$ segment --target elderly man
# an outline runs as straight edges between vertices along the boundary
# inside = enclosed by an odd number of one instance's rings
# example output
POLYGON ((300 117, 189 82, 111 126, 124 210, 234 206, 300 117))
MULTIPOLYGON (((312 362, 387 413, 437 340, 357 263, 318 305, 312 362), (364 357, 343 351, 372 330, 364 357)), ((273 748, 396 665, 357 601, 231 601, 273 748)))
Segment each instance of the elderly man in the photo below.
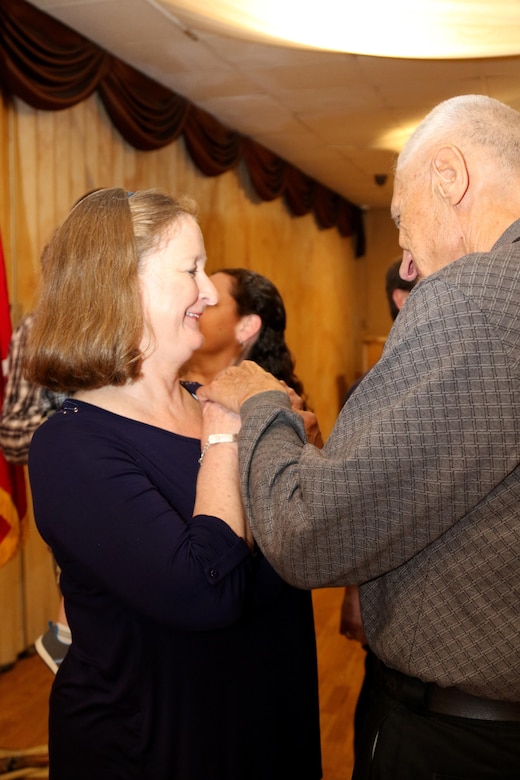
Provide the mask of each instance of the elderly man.
POLYGON ((199 390, 200 398, 221 403, 242 414, 239 448, 244 501, 257 542, 278 571, 293 584, 308 588, 359 583, 364 627, 370 645, 380 662, 382 690, 365 735, 365 756, 358 760, 353 778, 402 780, 453 778, 512 780, 520 776, 520 113, 488 97, 466 95, 443 102, 429 114, 409 140, 397 162, 392 211, 403 251, 402 278, 419 280, 392 329, 382 357, 344 407, 323 450, 306 443, 303 425, 275 380, 250 362, 226 371, 213 384, 199 390))

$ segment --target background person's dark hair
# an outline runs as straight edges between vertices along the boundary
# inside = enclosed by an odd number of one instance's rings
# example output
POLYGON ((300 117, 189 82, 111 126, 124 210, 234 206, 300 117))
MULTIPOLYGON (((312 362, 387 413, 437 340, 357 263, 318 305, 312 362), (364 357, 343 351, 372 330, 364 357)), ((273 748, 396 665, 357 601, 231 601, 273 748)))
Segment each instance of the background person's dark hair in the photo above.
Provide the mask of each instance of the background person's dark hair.
POLYGON ((407 281, 402 279, 399 274, 399 269, 401 264, 401 260, 399 257, 388 269, 386 275, 386 292, 391 315, 393 320, 395 320, 399 312, 399 308, 398 307, 393 299, 392 294, 397 288, 405 291, 411 291, 415 285, 415 281, 407 281))
POLYGON ((276 287, 270 280, 258 273, 244 268, 224 268, 212 273, 222 273, 228 275, 232 280, 230 292, 237 305, 237 312, 240 317, 255 313, 260 317, 262 324, 258 337, 248 352, 244 357, 255 362, 278 379, 283 381, 299 395, 303 397, 303 385, 294 372, 294 360, 285 340, 286 312, 282 298, 276 287))

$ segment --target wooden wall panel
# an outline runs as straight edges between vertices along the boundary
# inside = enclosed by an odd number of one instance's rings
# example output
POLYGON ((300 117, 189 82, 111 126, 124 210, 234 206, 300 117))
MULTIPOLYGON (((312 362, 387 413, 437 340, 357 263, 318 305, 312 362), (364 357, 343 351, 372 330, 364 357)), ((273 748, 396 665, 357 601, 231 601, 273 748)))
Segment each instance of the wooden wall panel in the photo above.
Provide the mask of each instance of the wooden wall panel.
POLYGON ((388 267, 402 254, 398 244, 398 232, 391 218, 389 210, 375 210, 367 213, 365 222, 366 226, 367 240, 366 268, 371 270, 366 277, 366 297, 363 307, 365 321, 364 326, 365 336, 373 338, 386 336, 392 325, 392 321, 385 293, 385 278, 388 267))

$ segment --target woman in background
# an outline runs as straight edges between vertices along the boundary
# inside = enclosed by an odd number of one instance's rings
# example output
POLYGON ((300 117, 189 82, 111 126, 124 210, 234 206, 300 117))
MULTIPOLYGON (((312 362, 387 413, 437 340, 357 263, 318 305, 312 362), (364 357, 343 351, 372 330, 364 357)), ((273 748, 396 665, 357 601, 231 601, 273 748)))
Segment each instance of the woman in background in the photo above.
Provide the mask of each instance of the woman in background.
POLYGON ((286 314, 284 303, 276 287, 270 280, 258 273, 244 268, 224 268, 213 273, 210 277, 219 294, 218 304, 208 311, 201 327, 205 343, 193 355, 190 361, 188 374, 190 379, 205 384, 210 382, 221 369, 240 363, 244 359, 253 360, 282 381, 298 395, 303 396, 303 385, 294 372, 294 361, 285 340, 286 314))
POLYGON ((195 352, 183 371, 184 377, 191 382, 206 384, 212 381, 219 372, 230 365, 237 365, 244 359, 253 360, 285 384, 294 409, 302 413, 308 440, 321 448, 323 442, 315 415, 308 410, 303 385, 295 373, 294 360, 285 339, 286 312, 283 300, 277 288, 268 278, 254 271, 239 267, 221 269, 213 273, 210 277, 220 296, 217 305, 208 310, 201 324, 201 331, 204 337, 204 345, 195 352))
POLYGON ((51 693, 49 734, 50 780, 285 780, 289 777, 318 780, 321 776, 315 645, 309 595, 285 585, 255 548, 242 508, 238 480, 236 435, 239 417, 199 401, 179 380, 180 369, 203 343, 199 323, 217 300, 217 291, 205 273, 205 249, 193 202, 150 189, 128 195, 118 188, 97 191, 78 202, 54 234, 44 256, 41 291, 31 336, 28 379, 69 395, 62 408, 36 431, 30 447, 29 465, 36 522, 61 568, 61 584, 73 642, 56 676, 51 693))

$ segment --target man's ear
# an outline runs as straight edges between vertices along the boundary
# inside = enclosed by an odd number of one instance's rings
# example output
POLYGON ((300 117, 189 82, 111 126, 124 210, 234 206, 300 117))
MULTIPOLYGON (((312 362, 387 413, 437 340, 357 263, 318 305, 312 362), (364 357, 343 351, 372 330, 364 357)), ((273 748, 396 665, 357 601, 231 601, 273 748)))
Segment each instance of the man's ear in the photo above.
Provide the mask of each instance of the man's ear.
POLYGON ((469 175, 464 155, 458 147, 451 145, 447 145, 436 150, 432 159, 432 174, 435 188, 440 194, 442 198, 452 206, 458 205, 462 200, 467 191, 469 184, 469 175))
POLYGON ((246 344, 251 339, 257 337, 261 329, 262 323, 261 317, 256 314, 250 314, 242 317, 239 322, 236 329, 237 339, 239 343, 246 344))

